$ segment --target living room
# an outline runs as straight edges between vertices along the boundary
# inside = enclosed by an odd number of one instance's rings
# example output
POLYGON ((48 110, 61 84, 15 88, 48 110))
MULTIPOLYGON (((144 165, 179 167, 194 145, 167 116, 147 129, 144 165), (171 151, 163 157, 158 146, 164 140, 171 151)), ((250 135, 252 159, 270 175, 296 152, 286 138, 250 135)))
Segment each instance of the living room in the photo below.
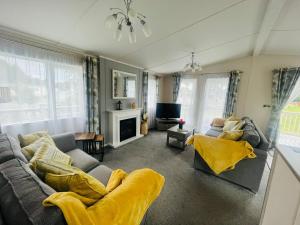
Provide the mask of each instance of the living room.
POLYGON ((0 224, 11 225, 19 224, 122 225, 274 225, 300 225, 300 74, 299 16, 300 2, 296 0, 166 0, 162 1, 128 0, 85 0, 38 1, 2 0, 0 7, 0 224))

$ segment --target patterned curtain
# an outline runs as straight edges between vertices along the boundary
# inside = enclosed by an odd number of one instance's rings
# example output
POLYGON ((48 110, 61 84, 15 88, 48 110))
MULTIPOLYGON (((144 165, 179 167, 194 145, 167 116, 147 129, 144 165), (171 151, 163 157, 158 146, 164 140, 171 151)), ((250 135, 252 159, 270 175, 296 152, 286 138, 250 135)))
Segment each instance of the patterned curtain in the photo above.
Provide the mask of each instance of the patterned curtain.
POLYGON ((146 113, 147 113, 148 109, 148 72, 143 72, 142 83, 143 81, 142 85, 143 97, 143 112, 146 113))
POLYGON ((160 77, 159 76, 155 76, 156 84, 156 99, 158 103, 160 99, 160 77))
POLYGON ((178 96, 180 87, 181 79, 181 73, 175 72, 177 73, 175 73, 172 75, 173 79, 173 102, 176 103, 177 101, 178 96))
POLYGON ((277 138, 281 112, 287 103, 296 84, 300 76, 300 67, 298 68, 290 68, 292 69, 284 68, 273 71, 272 92, 272 107, 271 114, 267 129, 267 136, 268 136, 272 146, 275 146, 277 138))
POLYGON ((101 133, 100 118, 100 95, 100 89, 99 91, 100 85, 100 59, 95 57, 91 57, 87 56, 84 63, 85 73, 86 86, 87 98, 87 127, 89 132, 92 132, 101 133))
POLYGON ((231 71, 229 74, 229 79, 228 88, 226 96, 226 100, 223 115, 223 117, 226 118, 232 115, 234 111, 237 99, 238 89, 240 81, 240 71, 231 71))

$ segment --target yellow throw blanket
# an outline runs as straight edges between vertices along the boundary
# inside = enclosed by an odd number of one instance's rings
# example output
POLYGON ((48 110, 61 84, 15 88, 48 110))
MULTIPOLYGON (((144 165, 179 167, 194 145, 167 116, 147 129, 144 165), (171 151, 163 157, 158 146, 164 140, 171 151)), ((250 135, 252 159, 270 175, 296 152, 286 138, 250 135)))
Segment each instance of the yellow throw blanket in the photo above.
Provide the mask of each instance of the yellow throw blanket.
POLYGON ((245 141, 234 141, 201 135, 193 135, 187 142, 187 144, 193 145, 195 150, 198 152, 203 159, 208 165, 215 174, 219 174, 225 171, 230 169, 234 169, 235 165, 241 160, 245 158, 255 158, 256 156, 251 145, 245 141))
MULTIPOLYGON (((58 192, 53 194, 43 201, 43 206, 50 206, 57 205, 62 211, 66 220, 69 225, 136 225, 140 224, 147 210, 152 203, 159 195, 164 185, 165 177, 150 169, 141 169, 139 170, 135 170, 125 177, 121 184, 93 205, 88 208, 85 204, 89 204, 89 200, 72 192, 58 192)), ((121 173, 114 173, 118 176, 125 176, 121 173)), ((115 178, 110 180, 115 182, 115 178)))

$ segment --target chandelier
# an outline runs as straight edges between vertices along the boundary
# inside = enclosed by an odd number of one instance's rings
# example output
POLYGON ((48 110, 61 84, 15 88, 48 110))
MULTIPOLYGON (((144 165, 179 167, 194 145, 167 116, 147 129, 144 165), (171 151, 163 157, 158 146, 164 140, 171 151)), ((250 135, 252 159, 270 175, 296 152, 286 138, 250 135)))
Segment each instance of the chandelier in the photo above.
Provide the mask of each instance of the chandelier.
POLYGON ((135 33, 137 23, 139 23, 144 34, 147 37, 151 36, 152 32, 146 21, 146 16, 140 13, 133 9, 132 4, 133 4, 133 0, 123 0, 125 5, 125 10, 123 10, 119 8, 109 8, 112 12, 112 14, 107 17, 105 21, 105 27, 109 29, 115 28, 114 38, 118 41, 120 41, 122 37, 122 32, 124 24, 126 26, 127 26, 129 42, 131 43, 135 43, 136 41, 136 31, 135 33))
POLYGON ((185 72, 190 71, 194 72, 199 71, 203 70, 202 69, 201 65, 198 63, 197 64, 194 60, 194 56, 195 54, 196 53, 192 52, 192 62, 185 65, 184 70, 185 72))

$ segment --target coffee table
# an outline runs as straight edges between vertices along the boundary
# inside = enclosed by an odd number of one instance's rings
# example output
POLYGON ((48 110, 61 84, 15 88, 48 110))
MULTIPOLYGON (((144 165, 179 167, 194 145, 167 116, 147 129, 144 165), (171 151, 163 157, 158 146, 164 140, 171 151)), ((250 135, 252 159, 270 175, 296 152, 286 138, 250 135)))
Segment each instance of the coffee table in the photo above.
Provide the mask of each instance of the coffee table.
POLYGON ((178 124, 177 126, 171 127, 171 128, 167 130, 167 145, 170 146, 179 148, 184 150, 186 146, 186 141, 188 137, 192 135, 192 131, 184 130, 186 129, 180 130, 178 128, 178 124), (176 139, 179 144, 181 145, 175 145, 171 143, 170 142, 170 138, 176 139))

